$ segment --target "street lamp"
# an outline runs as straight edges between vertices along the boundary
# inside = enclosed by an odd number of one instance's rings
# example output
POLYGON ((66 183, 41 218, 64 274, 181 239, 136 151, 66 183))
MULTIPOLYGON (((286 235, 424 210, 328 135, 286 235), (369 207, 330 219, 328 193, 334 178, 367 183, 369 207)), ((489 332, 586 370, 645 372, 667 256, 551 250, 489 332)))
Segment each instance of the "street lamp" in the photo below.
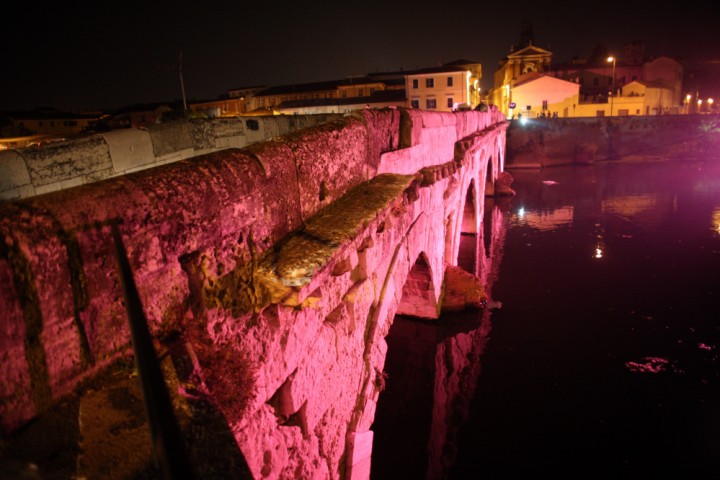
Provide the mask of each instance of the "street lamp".
POLYGON ((689 114, 690 112, 690 102, 692 97, 691 94, 687 94, 686 97, 686 114, 689 114))
POLYGON ((613 116, 613 108, 614 92, 615 76, 616 62, 616 58, 613 56, 611 56, 607 58, 607 62, 612 62, 612 81, 611 86, 610 109, 610 116, 613 116))

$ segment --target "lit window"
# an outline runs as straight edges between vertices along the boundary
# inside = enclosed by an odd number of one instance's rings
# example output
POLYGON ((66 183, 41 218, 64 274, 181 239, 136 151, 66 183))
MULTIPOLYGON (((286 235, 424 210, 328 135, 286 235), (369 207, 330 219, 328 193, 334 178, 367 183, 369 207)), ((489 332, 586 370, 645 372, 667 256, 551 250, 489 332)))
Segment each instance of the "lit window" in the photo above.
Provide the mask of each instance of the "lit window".
POLYGON ((430 78, 426 79, 426 88, 434 88, 434 80, 433 78, 430 78))

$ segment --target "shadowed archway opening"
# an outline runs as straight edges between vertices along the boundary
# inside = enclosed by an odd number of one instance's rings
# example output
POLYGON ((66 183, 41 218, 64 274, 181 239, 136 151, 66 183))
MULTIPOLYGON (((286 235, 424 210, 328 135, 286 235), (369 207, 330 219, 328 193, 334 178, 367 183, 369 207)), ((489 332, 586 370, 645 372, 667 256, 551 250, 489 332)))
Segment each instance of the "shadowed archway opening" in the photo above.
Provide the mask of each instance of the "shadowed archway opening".
POLYGON ((466 192, 466 198, 463 213, 461 228, 460 242, 458 254, 457 265, 472 274, 477 274, 477 237, 478 229, 476 209, 476 193, 473 181, 466 192))
POLYGON ((438 312, 433 285, 432 272, 426 254, 422 252, 416 260, 403 285, 402 296, 391 327, 386 338, 387 352, 382 377, 384 388, 379 397, 372 429, 374 433, 371 467, 371 479, 426 478, 428 466, 428 443, 432 424, 433 398, 436 366, 435 362, 438 332, 438 312))
POLYGON ((427 477, 429 461, 428 446, 432 425, 438 329, 438 323, 396 314, 387 337, 387 353, 383 372, 385 389, 380 393, 372 429, 374 433, 370 476, 371 480, 423 479, 427 477))
POLYGON ((431 268, 425 253, 420 253, 408 275, 402 290, 402 296, 396 314, 428 319, 436 319, 439 314, 431 268))
POLYGON ((485 180, 485 196, 494 196, 494 176, 493 163, 493 159, 494 158, 490 157, 487 164, 485 180))

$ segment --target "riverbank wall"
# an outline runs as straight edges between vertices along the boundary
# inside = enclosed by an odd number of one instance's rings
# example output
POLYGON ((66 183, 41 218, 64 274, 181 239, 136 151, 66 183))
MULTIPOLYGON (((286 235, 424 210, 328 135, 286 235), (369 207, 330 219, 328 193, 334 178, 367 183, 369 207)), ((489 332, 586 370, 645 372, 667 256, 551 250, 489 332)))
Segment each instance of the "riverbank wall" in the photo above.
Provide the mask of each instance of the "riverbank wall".
POLYGON ((665 116, 644 116, 528 119, 524 121, 513 120, 507 131, 507 168, 540 168, 557 165, 578 164, 590 164, 607 161, 657 161, 714 157, 720 157, 720 115, 669 115, 665 116))

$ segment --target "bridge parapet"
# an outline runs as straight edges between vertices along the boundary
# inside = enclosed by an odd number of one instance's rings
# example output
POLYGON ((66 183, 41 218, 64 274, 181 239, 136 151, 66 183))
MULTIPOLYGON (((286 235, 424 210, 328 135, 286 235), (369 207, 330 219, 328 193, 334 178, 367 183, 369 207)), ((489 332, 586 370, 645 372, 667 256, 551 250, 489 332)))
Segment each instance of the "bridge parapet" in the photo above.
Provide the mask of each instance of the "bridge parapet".
POLYGON ((79 383, 130 352, 130 337, 122 302, 108 222, 119 221, 150 329, 159 344, 180 340, 197 356, 202 381, 188 377, 224 414, 255 476, 278 477, 299 468, 308 476, 345 477, 351 439, 367 437, 381 385, 385 336, 408 291, 436 313, 442 300, 445 268, 455 266, 466 202, 480 226, 485 181, 491 166, 495 177, 501 169, 506 123, 492 111, 443 114, 390 109, 364 111, 278 139, 241 149, 229 149, 98 182, 0 205, 0 326, 5 333, 0 338, 0 413, 5 431, 13 431, 71 392, 79 383), (394 168, 384 158, 393 157, 394 168))
POLYGON ((199 119, 174 121, 153 126, 147 129, 133 129, 115 130, 79 139, 72 139, 36 147, 4 151, 0 151, 0 200, 26 198, 143 170, 228 148, 242 148, 255 143, 270 140, 295 131, 339 118, 339 114, 318 115, 247 117, 222 118, 210 120, 199 119))

